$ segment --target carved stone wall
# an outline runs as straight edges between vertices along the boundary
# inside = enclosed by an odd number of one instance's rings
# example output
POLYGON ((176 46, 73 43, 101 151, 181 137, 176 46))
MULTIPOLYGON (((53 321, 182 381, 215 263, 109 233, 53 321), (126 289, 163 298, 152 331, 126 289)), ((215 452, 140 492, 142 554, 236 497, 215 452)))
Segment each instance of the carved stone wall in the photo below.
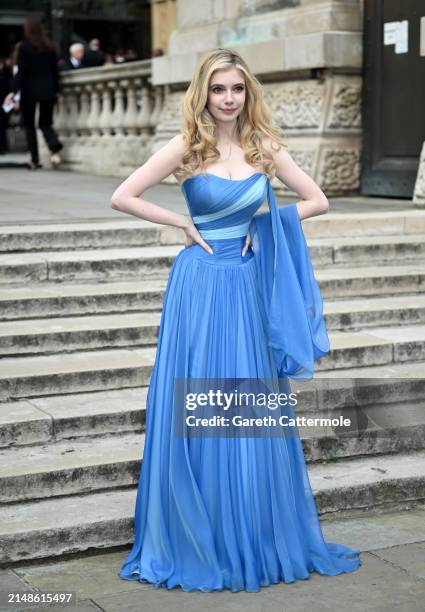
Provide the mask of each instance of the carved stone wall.
MULTIPOLYGON (((265 100, 270 109, 274 122, 281 130, 289 152, 299 166, 317 182, 328 196, 355 193, 359 191, 360 177, 361 117, 361 76, 336 75, 327 70, 322 80, 308 79, 280 82, 272 82, 263 84, 265 100)), ((184 91, 174 91, 166 90, 163 110, 154 138, 156 149, 180 131, 184 91)), ((294 194, 287 188, 282 188, 281 181, 276 180, 274 184, 277 190, 286 195, 294 194)), ((172 183, 176 180, 171 176, 166 181, 172 183)))

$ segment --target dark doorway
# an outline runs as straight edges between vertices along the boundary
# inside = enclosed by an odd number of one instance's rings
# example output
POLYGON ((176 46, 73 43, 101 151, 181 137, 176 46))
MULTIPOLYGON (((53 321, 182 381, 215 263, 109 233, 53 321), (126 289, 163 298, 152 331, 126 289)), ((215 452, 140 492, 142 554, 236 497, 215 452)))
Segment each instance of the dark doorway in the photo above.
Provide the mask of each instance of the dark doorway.
POLYGON ((361 194, 412 198, 422 144, 425 138, 425 2, 421 0, 367 0, 364 4, 363 129, 362 171, 361 194))

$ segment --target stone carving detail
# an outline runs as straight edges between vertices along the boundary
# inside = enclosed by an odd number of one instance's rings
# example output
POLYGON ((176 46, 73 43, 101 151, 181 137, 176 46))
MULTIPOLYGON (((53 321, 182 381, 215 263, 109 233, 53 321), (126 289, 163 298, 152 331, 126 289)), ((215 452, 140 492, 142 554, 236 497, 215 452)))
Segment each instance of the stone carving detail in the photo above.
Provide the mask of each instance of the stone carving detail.
POLYGON ((314 171, 314 166, 315 152, 312 150, 303 150, 301 149, 292 151, 288 149, 288 151, 295 162, 304 171, 311 176, 313 175, 314 171))
POLYGON ((316 81, 302 81, 300 82, 292 82, 268 84, 264 84, 264 98, 270 109, 273 117, 278 126, 282 128, 318 128, 320 123, 323 112, 324 90, 324 85, 316 81))
POLYGON ((329 128, 361 128, 361 87, 356 85, 344 83, 335 84, 335 89, 331 105, 328 123, 329 128))
POLYGON ((360 151, 353 149, 327 149, 323 150, 322 154, 321 165, 322 169, 320 185, 322 190, 329 193, 339 193, 355 191, 359 189, 360 177, 360 151))

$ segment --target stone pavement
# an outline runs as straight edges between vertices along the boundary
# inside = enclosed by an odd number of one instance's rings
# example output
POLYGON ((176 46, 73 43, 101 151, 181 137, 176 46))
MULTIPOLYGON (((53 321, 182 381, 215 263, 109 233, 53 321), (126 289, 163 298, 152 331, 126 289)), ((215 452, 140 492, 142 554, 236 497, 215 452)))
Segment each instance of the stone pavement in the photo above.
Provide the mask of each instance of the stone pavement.
POLYGON ((360 549, 363 564, 354 573, 335 576, 323 576, 314 571, 309 579, 263 587, 258 593, 224 591, 207 593, 198 591, 184 592, 179 588, 169 590, 165 588, 157 589, 149 583, 130 582, 120 579, 117 574, 129 548, 91 555, 87 553, 71 558, 16 565, 0 572, 0 612, 22 611, 28 608, 4 604, 6 592, 27 593, 37 588, 40 592, 74 592, 77 603, 76 607, 53 606, 52 610, 77 610, 81 612, 184 612, 214 611, 231 612, 309 612, 314 610, 338 612, 346 608, 353 612, 387 612, 398 610, 405 612, 423 612, 425 596, 425 506, 418 506, 414 509, 321 522, 326 541, 333 541, 360 549))
MULTIPOLYGON (((110 208, 109 201, 114 190, 124 179, 61 171, 55 171, 40 169, 36 171, 29 171, 25 168, 4 168, 0 168, 0 225, 24 223, 54 223, 90 220, 127 220, 136 218, 110 208)), ((330 198, 332 212, 376 212, 414 210, 412 202, 408 200, 354 196, 341 198, 330 198)), ((185 214, 187 209, 183 195, 177 185, 162 185, 150 189, 145 192, 146 199, 157 204, 185 214)), ((279 203, 293 202, 295 198, 278 198, 279 203)))

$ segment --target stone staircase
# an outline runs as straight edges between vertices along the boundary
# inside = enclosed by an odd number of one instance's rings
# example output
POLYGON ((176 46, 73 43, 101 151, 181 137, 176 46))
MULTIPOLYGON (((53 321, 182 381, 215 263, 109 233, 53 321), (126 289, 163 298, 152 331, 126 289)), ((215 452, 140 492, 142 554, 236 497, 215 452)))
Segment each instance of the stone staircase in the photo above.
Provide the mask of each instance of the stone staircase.
MULTIPOLYGON (((170 266, 183 244, 181 231, 136 220, 113 222, 7 226, 0 229, 0 565, 5 566, 21 561, 131 544, 132 524, 137 483, 143 451, 146 395, 154 359, 163 298, 170 266)), ((325 311, 332 351, 318 363, 315 381, 301 384, 303 402, 296 414, 314 416, 343 413, 352 417, 351 436, 329 428, 300 428, 313 489, 321 517, 410 506, 425 500, 425 212, 410 210, 405 212, 340 214, 332 213, 302 222, 325 303, 325 311)))

